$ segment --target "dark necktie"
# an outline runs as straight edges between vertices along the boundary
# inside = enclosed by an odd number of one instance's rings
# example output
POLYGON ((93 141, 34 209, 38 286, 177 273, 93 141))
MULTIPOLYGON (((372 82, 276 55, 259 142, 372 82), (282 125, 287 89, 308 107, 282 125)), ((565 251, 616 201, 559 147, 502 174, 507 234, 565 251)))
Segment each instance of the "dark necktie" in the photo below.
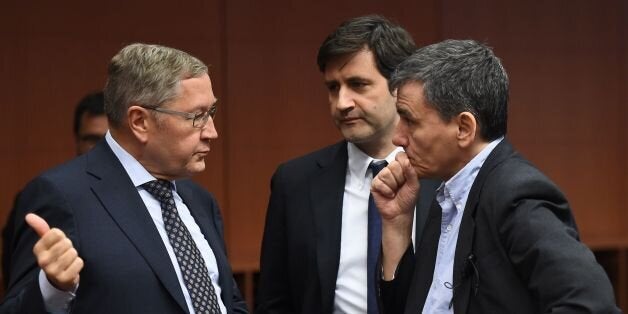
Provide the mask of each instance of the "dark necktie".
POLYGON ((154 196, 160 202, 164 224, 168 238, 180 267, 181 273, 190 296, 194 310, 198 314, 219 314, 221 313, 216 294, 210 278, 209 273, 203 258, 191 235, 178 214, 172 192, 172 185, 169 181, 163 180, 155 180, 143 184, 144 189, 154 196))
MULTIPOLYGON (((377 261, 381 246, 381 216, 374 202, 372 194, 370 193, 368 207, 368 237, 367 260, 367 306, 368 314, 375 314, 379 313, 378 308, 377 295, 376 290, 377 274, 376 267, 377 261)), ((371 169, 374 177, 384 168, 387 166, 387 162, 384 160, 379 161, 375 160, 369 164, 368 169, 371 169)))

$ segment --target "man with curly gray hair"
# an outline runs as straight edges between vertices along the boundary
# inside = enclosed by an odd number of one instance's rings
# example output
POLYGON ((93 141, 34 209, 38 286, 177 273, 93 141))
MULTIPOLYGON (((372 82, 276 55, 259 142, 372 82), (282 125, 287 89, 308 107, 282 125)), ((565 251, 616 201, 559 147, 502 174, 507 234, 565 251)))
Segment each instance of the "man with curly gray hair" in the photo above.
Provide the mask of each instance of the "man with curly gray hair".
POLYGON ((234 281, 226 255, 220 211, 213 195, 187 178, 205 169, 205 158, 210 150, 210 143, 218 137, 214 122, 217 102, 205 63, 180 50, 157 45, 133 44, 123 48, 110 62, 104 96, 110 131, 91 151, 65 164, 47 171, 30 182, 21 194, 16 205, 15 251, 11 265, 9 289, 0 311, 8 313, 248 313, 246 306, 234 281))

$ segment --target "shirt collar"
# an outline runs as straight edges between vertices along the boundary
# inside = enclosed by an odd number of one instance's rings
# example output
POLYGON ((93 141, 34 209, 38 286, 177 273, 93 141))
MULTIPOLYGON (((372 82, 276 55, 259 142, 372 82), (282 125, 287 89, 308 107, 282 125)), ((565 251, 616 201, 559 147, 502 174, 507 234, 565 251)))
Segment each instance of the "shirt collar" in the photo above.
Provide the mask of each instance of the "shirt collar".
MULTIPOLYGON (((112 150, 114 154, 119 160, 133 183, 135 187, 139 187, 145 183, 158 179, 152 175, 143 167, 139 161, 138 161, 121 146, 119 144, 111 135, 110 131, 106 131, 105 140, 112 150)), ((174 181, 171 181, 175 189, 176 191, 176 186, 174 181)))
POLYGON ((483 164, 489 155, 493 150, 505 137, 501 137, 491 142, 449 180, 445 182, 438 188, 437 200, 440 204, 446 197, 450 199, 456 207, 457 211, 462 212, 466 203, 467 198, 473 183, 483 164))
MULTIPOLYGON (((367 169, 370 163, 374 160, 382 160, 380 159, 375 159, 369 156, 358 148, 355 144, 349 142, 347 146, 348 154, 348 170, 351 178, 366 178, 367 174, 367 169)), ((395 160, 396 154, 403 151, 403 148, 399 147, 395 147, 395 149, 386 156, 385 160, 389 163, 395 160)), ((365 180, 360 180, 361 184, 363 184, 365 180)))

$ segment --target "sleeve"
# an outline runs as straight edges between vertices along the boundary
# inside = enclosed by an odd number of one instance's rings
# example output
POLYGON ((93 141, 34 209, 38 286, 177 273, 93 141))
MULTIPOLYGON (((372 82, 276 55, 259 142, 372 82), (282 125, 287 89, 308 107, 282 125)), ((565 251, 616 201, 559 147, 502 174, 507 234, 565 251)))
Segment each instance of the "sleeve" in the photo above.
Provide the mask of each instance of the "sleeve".
POLYGON ((58 314, 67 314, 71 303, 75 297, 75 293, 78 287, 77 285, 73 291, 63 291, 59 290, 52 285, 48 280, 43 270, 40 270, 38 278, 40 288, 44 302, 46 310, 51 313, 58 314))
POLYGON ((266 215, 266 219, 262 244, 260 267, 260 278, 258 292, 256 313, 262 314, 279 313, 295 313, 295 309, 292 308, 290 300, 289 281, 287 270, 288 251, 287 248, 285 210, 283 191, 282 172, 280 167, 275 173, 271 180, 271 193, 266 215))
MULTIPOLYGON (((239 314, 247 314, 249 313, 247 304, 243 297, 235 280, 231 272, 228 274, 232 277, 230 278, 232 287, 231 296, 232 296, 231 301, 232 308, 226 310, 230 313, 239 314)), ((210 194, 210 199, 213 209, 212 213, 214 225, 216 229, 220 236, 221 241, 223 248, 222 248, 226 253, 226 248, 224 242, 224 230, 222 220, 219 207, 214 197, 210 194)))
MULTIPOLYGON (((502 243, 513 265, 529 290, 538 298, 541 311, 545 313, 620 313, 615 304, 612 286, 606 274, 589 249, 579 241, 576 225, 567 201, 555 185, 545 177, 536 177, 532 174, 514 180, 516 184, 499 184, 501 191, 495 191, 490 207, 500 209, 495 213, 497 221, 493 223, 497 228, 502 243)), ((500 182, 513 182, 513 179, 500 182)))
POLYGON ((47 178, 39 177, 29 184, 18 197, 15 205, 14 230, 9 244, 12 250, 10 265, 8 270, 9 276, 8 288, 4 299, 0 307, 0 313, 47 313, 46 308, 53 308, 56 299, 49 299, 45 301, 41 291, 39 276, 40 270, 32 250, 39 237, 26 223, 24 219, 27 213, 33 212, 45 219, 51 227, 60 228, 76 244, 75 230, 71 211, 61 192, 47 178))
POLYGON ((380 269, 378 275, 380 279, 379 283, 380 287, 379 292, 379 296, 380 308, 384 314, 389 314, 404 313, 406 302, 413 276, 415 265, 415 257, 412 243, 411 243, 399 262, 392 281, 385 281, 380 269))

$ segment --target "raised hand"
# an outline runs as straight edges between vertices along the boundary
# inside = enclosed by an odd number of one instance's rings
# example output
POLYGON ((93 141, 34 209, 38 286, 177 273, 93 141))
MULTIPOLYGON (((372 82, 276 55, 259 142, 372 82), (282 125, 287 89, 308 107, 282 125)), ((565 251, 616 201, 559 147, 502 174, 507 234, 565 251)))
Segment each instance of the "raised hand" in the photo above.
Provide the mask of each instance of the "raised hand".
POLYGON ((413 215, 413 211, 416 203, 416 198, 420 187, 417 175, 405 153, 401 152, 396 155, 395 161, 392 162, 385 168, 373 179, 371 191, 375 202, 384 220, 393 220, 397 218, 401 215, 413 215))
POLYGON ((50 283, 58 289, 65 291, 73 291, 79 281, 79 274, 84 265, 82 260, 79 256, 71 241, 60 229, 54 228, 51 229, 46 221, 37 215, 32 213, 26 215, 25 219, 28 225, 38 234, 40 238, 33 248, 33 252, 41 269, 44 271, 50 283))
POLYGON ((373 179, 371 191, 373 195, 374 201, 378 208, 382 217, 382 249, 383 253, 382 260, 384 271, 384 278, 390 281, 399 261, 411 242, 414 211, 420 185, 417 175, 405 153, 399 153, 394 160, 373 179))

